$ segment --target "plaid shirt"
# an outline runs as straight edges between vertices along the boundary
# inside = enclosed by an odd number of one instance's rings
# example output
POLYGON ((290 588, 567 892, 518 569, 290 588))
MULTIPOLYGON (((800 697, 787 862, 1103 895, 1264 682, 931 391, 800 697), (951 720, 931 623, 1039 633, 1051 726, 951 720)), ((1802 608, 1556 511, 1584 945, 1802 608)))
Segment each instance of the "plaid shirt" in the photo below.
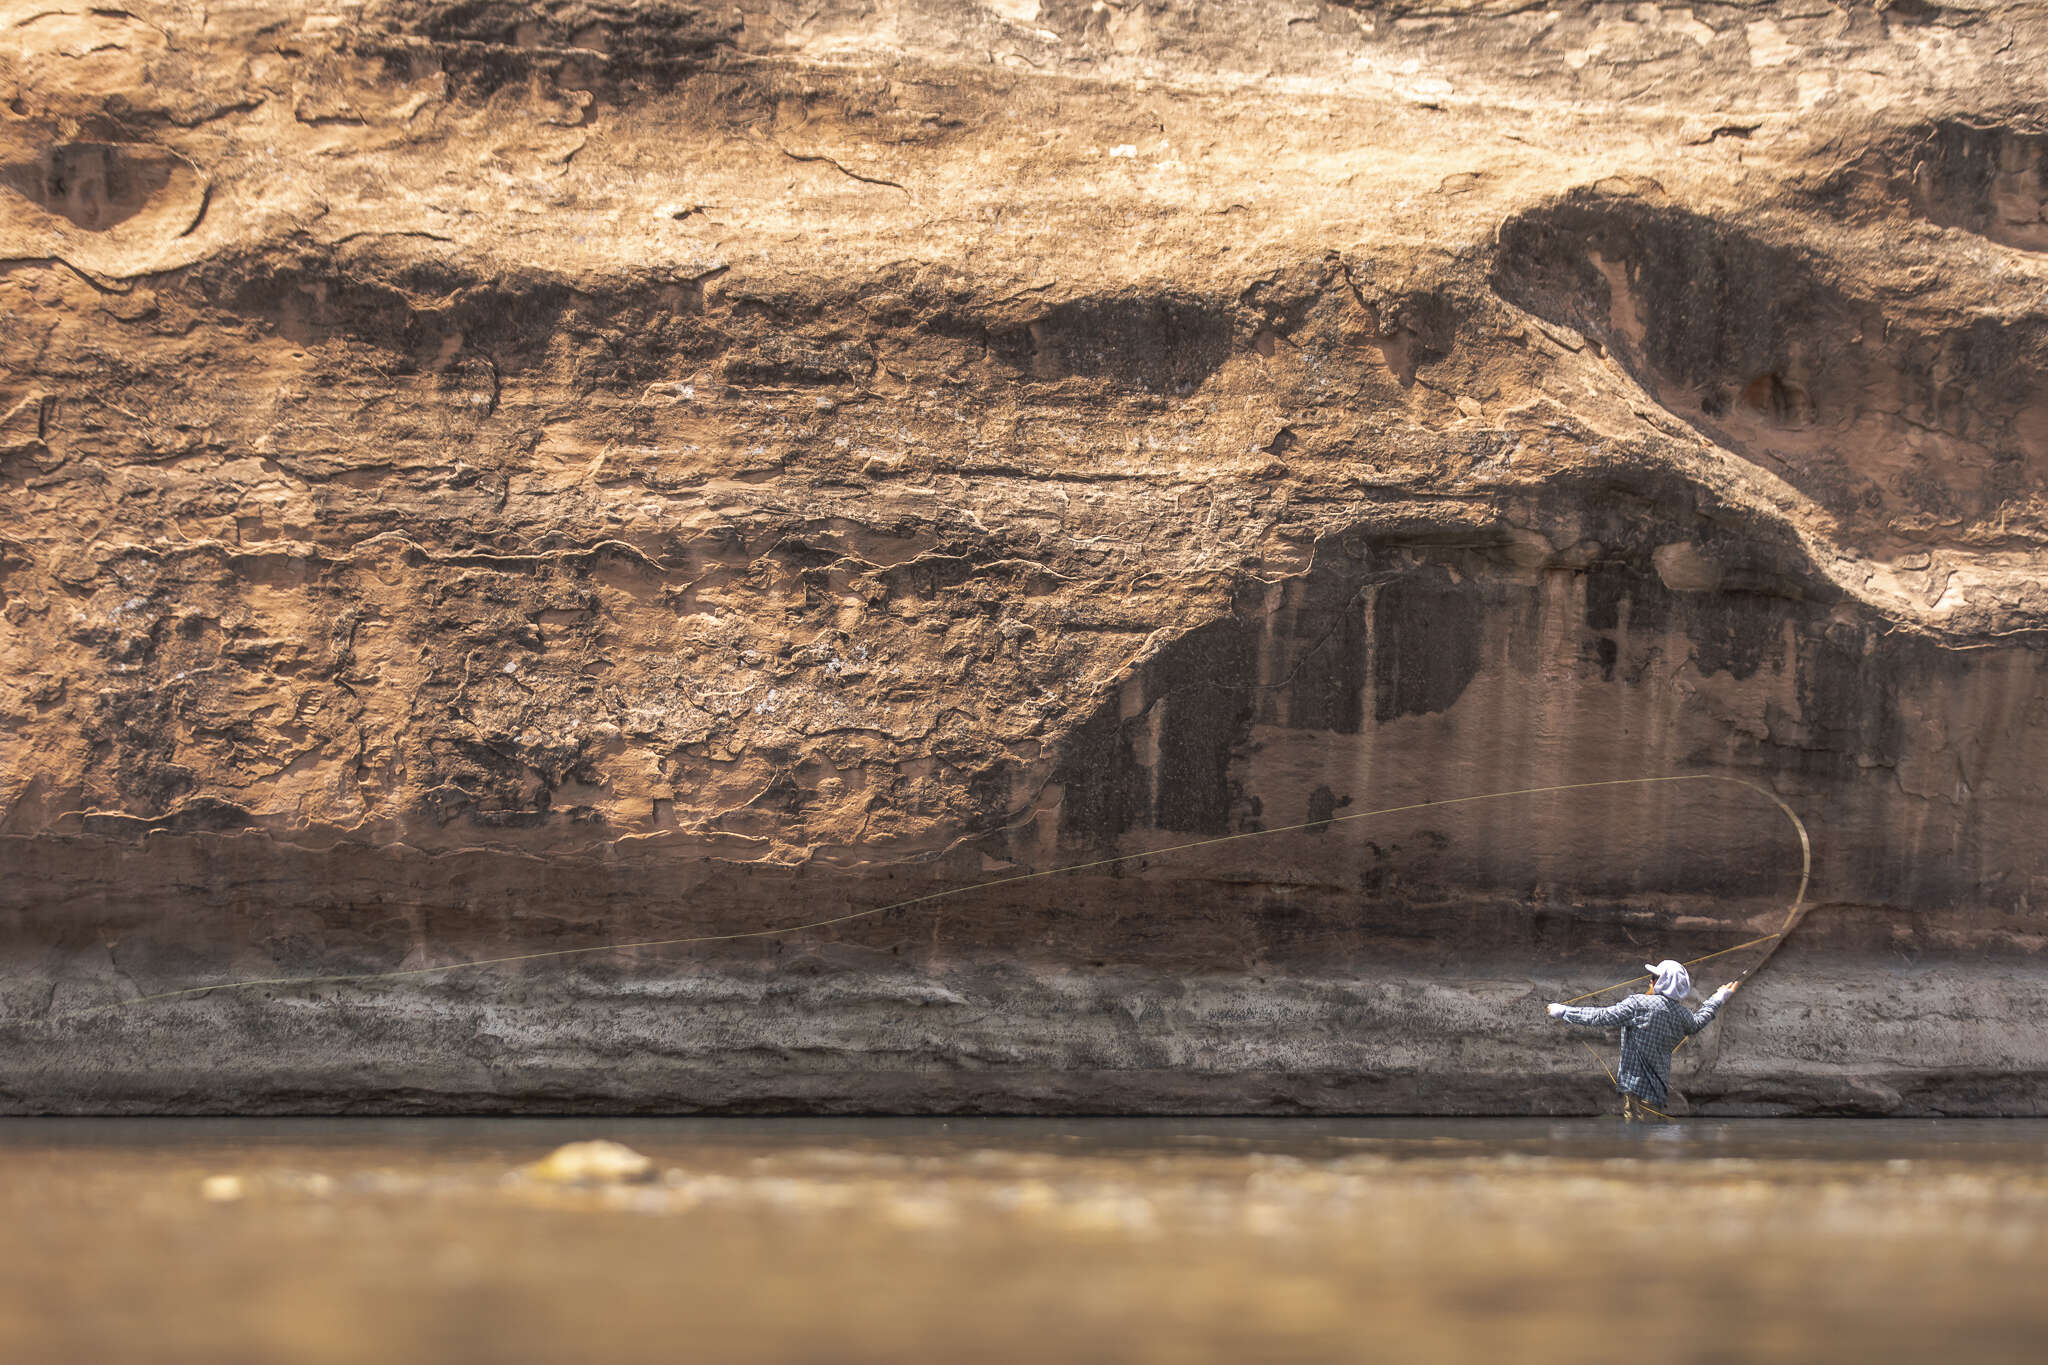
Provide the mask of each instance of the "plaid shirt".
POLYGON ((1717 993, 1696 1013, 1677 1000, 1658 995, 1634 994, 1614 1006, 1602 1008, 1567 1007, 1559 1017, 1567 1022, 1603 1028, 1621 1028, 1621 1059, 1617 1075, 1618 1089, 1653 1105, 1663 1105, 1667 1098, 1671 1055, 1680 1043, 1709 1024, 1726 998, 1717 993))

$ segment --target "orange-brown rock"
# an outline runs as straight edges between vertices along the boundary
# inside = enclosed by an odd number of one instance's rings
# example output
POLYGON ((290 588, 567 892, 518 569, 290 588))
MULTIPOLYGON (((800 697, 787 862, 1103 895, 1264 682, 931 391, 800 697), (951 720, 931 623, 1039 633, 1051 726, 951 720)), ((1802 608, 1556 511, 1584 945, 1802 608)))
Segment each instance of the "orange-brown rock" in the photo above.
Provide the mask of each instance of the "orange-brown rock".
POLYGON ((1720 783, 1605 789, 1343 822, 1346 812, 1515 788, 1694 772, 1746 777, 1782 795, 1814 830, 1816 911, 1679 1070, 1690 1103, 1717 1111, 2036 1112, 2048 1097, 2040 833, 2047 818, 2048 134, 2036 121, 2048 10, 2022 5, 1044 2, 242 3, 0 10, 0 1016, 0 1104, 15 1109, 1575 1110, 1602 1104, 1605 1085, 1541 1003, 1774 929, 1797 880, 1798 851, 1771 805, 1720 783), (80 1010, 198 984, 404 971, 469 960, 740 932, 754 937, 80 1010), (972 891, 823 929, 758 934, 1022 873, 1301 823, 1310 828, 972 891))

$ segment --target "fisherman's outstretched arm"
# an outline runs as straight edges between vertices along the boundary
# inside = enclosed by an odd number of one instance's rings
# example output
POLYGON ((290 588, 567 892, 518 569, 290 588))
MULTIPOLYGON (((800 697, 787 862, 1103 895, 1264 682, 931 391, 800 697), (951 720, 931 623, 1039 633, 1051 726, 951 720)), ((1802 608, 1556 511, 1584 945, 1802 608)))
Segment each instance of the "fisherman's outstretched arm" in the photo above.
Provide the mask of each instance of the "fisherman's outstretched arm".
POLYGON ((1567 1006, 1553 1003, 1546 1008, 1551 1017, 1570 1023, 1602 1028, 1618 1028, 1627 1023, 1641 1008, 1648 996, 1634 995, 1613 1006, 1596 1008, 1567 1006))
POLYGON ((1690 1033, 1697 1033, 1711 1023, 1721 1007, 1732 995, 1740 983, 1727 983, 1715 991, 1694 1015, 1690 1033))

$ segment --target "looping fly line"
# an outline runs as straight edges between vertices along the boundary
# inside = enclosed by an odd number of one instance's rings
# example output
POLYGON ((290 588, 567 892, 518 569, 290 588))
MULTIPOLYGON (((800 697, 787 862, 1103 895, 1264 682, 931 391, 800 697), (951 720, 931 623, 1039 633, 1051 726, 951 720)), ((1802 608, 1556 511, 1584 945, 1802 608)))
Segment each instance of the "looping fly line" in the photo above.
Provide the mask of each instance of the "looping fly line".
MULTIPOLYGON (((1710 781, 1735 784, 1760 794, 1777 806, 1792 824, 1801 843, 1802 867, 1798 890, 1778 931, 1686 962, 1689 966, 1769 942, 1775 946, 1743 976, 1744 981, 1760 969, 1802 916, 1811 870, 1811 843, 1804 823, 1785 801, 1759 783, 1718 774, 1685 774, 1558 784, 1418 802, 1316 819, 1292 825, 1223 835, 930 892, 880 906, 781 927, 588 946, 509 955, 392 971, 240 980, 152 993, 101 1005, 31 1017, 0 1020, 0 1025, 47 1023, 79 1019, 146 1004, 207 995, 218 991, 369 984, 476 968, 598 954, 789 936, 825 929, 967 893, 1235 842, 1391 815, 1539 795, 1641 785, 1710 781)), ((1570 998, 1572 1003, 1639 984, 1651 978, 1642 975, 1570 998)))

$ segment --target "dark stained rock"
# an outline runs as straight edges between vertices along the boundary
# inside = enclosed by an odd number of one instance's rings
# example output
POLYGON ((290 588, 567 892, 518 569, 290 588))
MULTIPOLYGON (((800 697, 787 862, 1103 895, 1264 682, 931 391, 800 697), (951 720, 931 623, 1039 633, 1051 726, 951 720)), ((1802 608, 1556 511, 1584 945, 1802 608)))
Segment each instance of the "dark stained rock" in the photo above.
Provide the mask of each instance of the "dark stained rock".
MULTIPOLYGON (((0 152, 0 1003, 0 1107, 16 1111, 1584 1111, 1604 1085, 1540 1005, 1627 977, 1647 957, 1713 954, 1781 925, 1800 869, 1793 828, 1762 794, 1727 782, 1585 785, 1674 775, 1741 778, 1788 801, 1813 833, 1813 911, 1680 1070, 1689 1103, 1719 1112, 2040 1112, 2048 1069, 2041 909, 2048 736, 2048 282, 2037 86, 2048 22, 2039 6, 1654 7, 1358 4, 424 4, 141 18, 106 8, 25 21, 0 152)), ((1768 944, 1703 965, 1703 982, 1750 971, 1768 944)))

